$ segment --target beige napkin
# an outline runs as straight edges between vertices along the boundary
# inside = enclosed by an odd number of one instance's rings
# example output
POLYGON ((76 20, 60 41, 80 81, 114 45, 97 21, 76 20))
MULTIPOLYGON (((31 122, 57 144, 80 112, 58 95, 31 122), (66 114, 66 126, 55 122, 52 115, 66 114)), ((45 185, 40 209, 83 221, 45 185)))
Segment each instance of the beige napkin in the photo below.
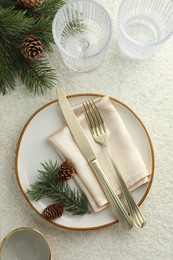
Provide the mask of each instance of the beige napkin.
MULTIPOLYGON (((140 154, 117 111, 111 102, 108 96, 104 96, 104 97, 96 99, 97 106, 110 132, 110 137, 108 141, 114 159, 128 187, 132 190, 149 181, 149 176, 150 174, 140 154)), ((76 144, 68 127, 66 126, 50 135, 48 138, 62 158, 71 160, 75 166, 77 174, 74 175, 76 181, 87 197, 94 211, 97 212, 101 210, 107 206, 108 202, 92 170, 76 144)), ((98 160, 107 177, 118 195, 120 195, 121 191, 119 183, 109 158, 108 155, 103 146, 95 142, 88 126, 82 104, 74 107, 73 109, 87 136, 87 137, 95 152, 98 160)))

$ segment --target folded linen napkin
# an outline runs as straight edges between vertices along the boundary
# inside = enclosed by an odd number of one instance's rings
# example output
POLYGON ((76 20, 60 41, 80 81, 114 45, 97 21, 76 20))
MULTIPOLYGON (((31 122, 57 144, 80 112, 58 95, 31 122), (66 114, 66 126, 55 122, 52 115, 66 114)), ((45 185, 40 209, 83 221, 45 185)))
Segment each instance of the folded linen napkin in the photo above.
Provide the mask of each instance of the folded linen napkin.
MULTIPOLYGON (((149 176, 150 174, 139 152, 127 130, 120 116, 108 96, 104 96, 95 100, 98 108, 110 132, 110 136, 108 140, 108 144, 112 152, 114 160, 130 190, 132 190, 149 181, 149 176)), ((94 211, 97 212, 106 207, 108 203, 107 199, 91 168, 75 142, 71 133, 68 127, 64 126, 62 129, 58 130, 49 136, 48 138, 55 148, 58 153, 62 158, 71 160, 75 166, 77 174, 74 175, 75 180, 86 195, 94 211)), ((106 151, 102 145, 95 142, 91 134, 85 115, 84 109, 82 104, 73 107, 74 112, 83 128, 87 137, 95 152, 98 160, 105 174, 117 193, 117 195, 121 195, 121 189, 109 157, 106 151)))

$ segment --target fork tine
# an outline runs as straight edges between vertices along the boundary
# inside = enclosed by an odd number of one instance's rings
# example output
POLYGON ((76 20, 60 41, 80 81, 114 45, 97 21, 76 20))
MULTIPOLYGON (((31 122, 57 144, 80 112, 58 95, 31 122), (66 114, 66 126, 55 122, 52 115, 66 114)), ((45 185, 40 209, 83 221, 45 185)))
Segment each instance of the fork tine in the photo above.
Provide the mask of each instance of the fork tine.
POLYGON ((104 130, 102 126, 102 122, 100 121, 98 116, 97 115, 96 110, 95 112, 95 108, 93 104, 93 100, 87 102, 88 104, 89 110, 90 108, 90 113, 92 117, 94 123, 95 129, 97 133, 98 136, 100 133, 104 133, 104 130))
POLYGON ((106 128, 102 117, 94 101, 95 100, 90 101, 92 102, 92 107, 95 114, 95 118, 96 117, 100 127, 101 132, 106 132, 106 128))
POLYGON ((92 134, 98 134, 97 129, 95 125, 95 122, 93 118, 92 114, 90 110, 90 105, 89 107, 88 102, 84 103, 83 102, 83 107, 84 107, 87 118, 90 128, 92 132, 92 134))
POLYGON ((91 100, 84 103, 83 104, 89 125, 92 132, 94 134, 98 136, 107 132, 107 130, 103 120, 97 107, 95 104, 94 100, 91 100))
POLYGON ((98 136, 98 131, 100 131, 99 127, 99 123, 96 116, 93 108, 92 103, 93 102, 89 101, 87 103, 91 118, 92 118, 95 129, 97 133, 98 136))

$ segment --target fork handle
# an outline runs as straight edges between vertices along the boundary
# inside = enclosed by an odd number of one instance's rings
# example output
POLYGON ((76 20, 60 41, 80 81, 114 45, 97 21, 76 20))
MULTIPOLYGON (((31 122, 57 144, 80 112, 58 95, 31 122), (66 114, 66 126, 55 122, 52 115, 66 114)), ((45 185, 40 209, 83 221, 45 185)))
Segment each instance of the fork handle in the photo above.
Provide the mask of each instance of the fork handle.
POLYGON ((139 208, 132 196, 122 176, 113 159, 112 154, 110 148, 106 145, 105 147, 109 155, 113 166, 115 171, 116 171, 117 175, 118 178, 123 192, 126 199, 127 203, 129 207, 130 213, 133 219, 134 225, 139 228, 143 228, 146 224, 146 222, 145 218, 139 208))
POLYGON ((133 224, 128 214, 120 200, 115 192, 112 187, 110 183, 105 175, 98 162, 96 158, 89 163, 94 171, 97 178, 104 191, 107 198, 111 206, 119 221, 122 225, 125 230, 128 230, 132 228, 133 226, 133 224))

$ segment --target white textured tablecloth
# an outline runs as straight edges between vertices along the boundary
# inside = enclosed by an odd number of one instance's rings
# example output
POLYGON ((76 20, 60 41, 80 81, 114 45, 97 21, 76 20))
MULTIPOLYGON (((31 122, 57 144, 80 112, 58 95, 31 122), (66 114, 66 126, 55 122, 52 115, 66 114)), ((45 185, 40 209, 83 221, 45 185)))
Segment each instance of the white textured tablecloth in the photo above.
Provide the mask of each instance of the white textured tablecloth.
POLYGON ((167 41, 161 50, 155 56, 148 60, 144 61, 137 61, 131 60, 123 56, 117 47, 115 27, 118 9, 120 1, 108 0, 100 0, 107 9, 112 17, 113 23, 113 37, 107 55, 100 67, 92 72, 88 73, 76 73, 68 69, 62 62, 57 49, 50 56, 50 60, 52 65, 56 70, 59 81, 58 85, 64 89, 66 94, 83 93, 99 93, 111 95, 125 103, 133 109, 142 120, 146 127, 150 135, 154 145, 156 165, 154 182, 148 195, 141 208, 147 217, 147 226, 142 230, 133 229, 129 232, 123 232, 120 225, 114 225, 100 230, 90 231, 74 231, 68 230, 54 226, 46 222, 32 210, 22 195, 17 184, 15 176, 15 154, 18 138, 25 123, 32 113, 41 106, 56 98, 54 89, 45 96, 35 96, 27 91, 18 78, 16 81, 16 90, 9 95, 4 96, 0 95, 0 241, 11 230, 23 226, 34 227, 42 232, 48 240, 52 251, 52 259, 55 260, 128 260, 160 260, 162 259, 169 260, 173 259, 173 156, 173 42, 173 38, 167 41))

